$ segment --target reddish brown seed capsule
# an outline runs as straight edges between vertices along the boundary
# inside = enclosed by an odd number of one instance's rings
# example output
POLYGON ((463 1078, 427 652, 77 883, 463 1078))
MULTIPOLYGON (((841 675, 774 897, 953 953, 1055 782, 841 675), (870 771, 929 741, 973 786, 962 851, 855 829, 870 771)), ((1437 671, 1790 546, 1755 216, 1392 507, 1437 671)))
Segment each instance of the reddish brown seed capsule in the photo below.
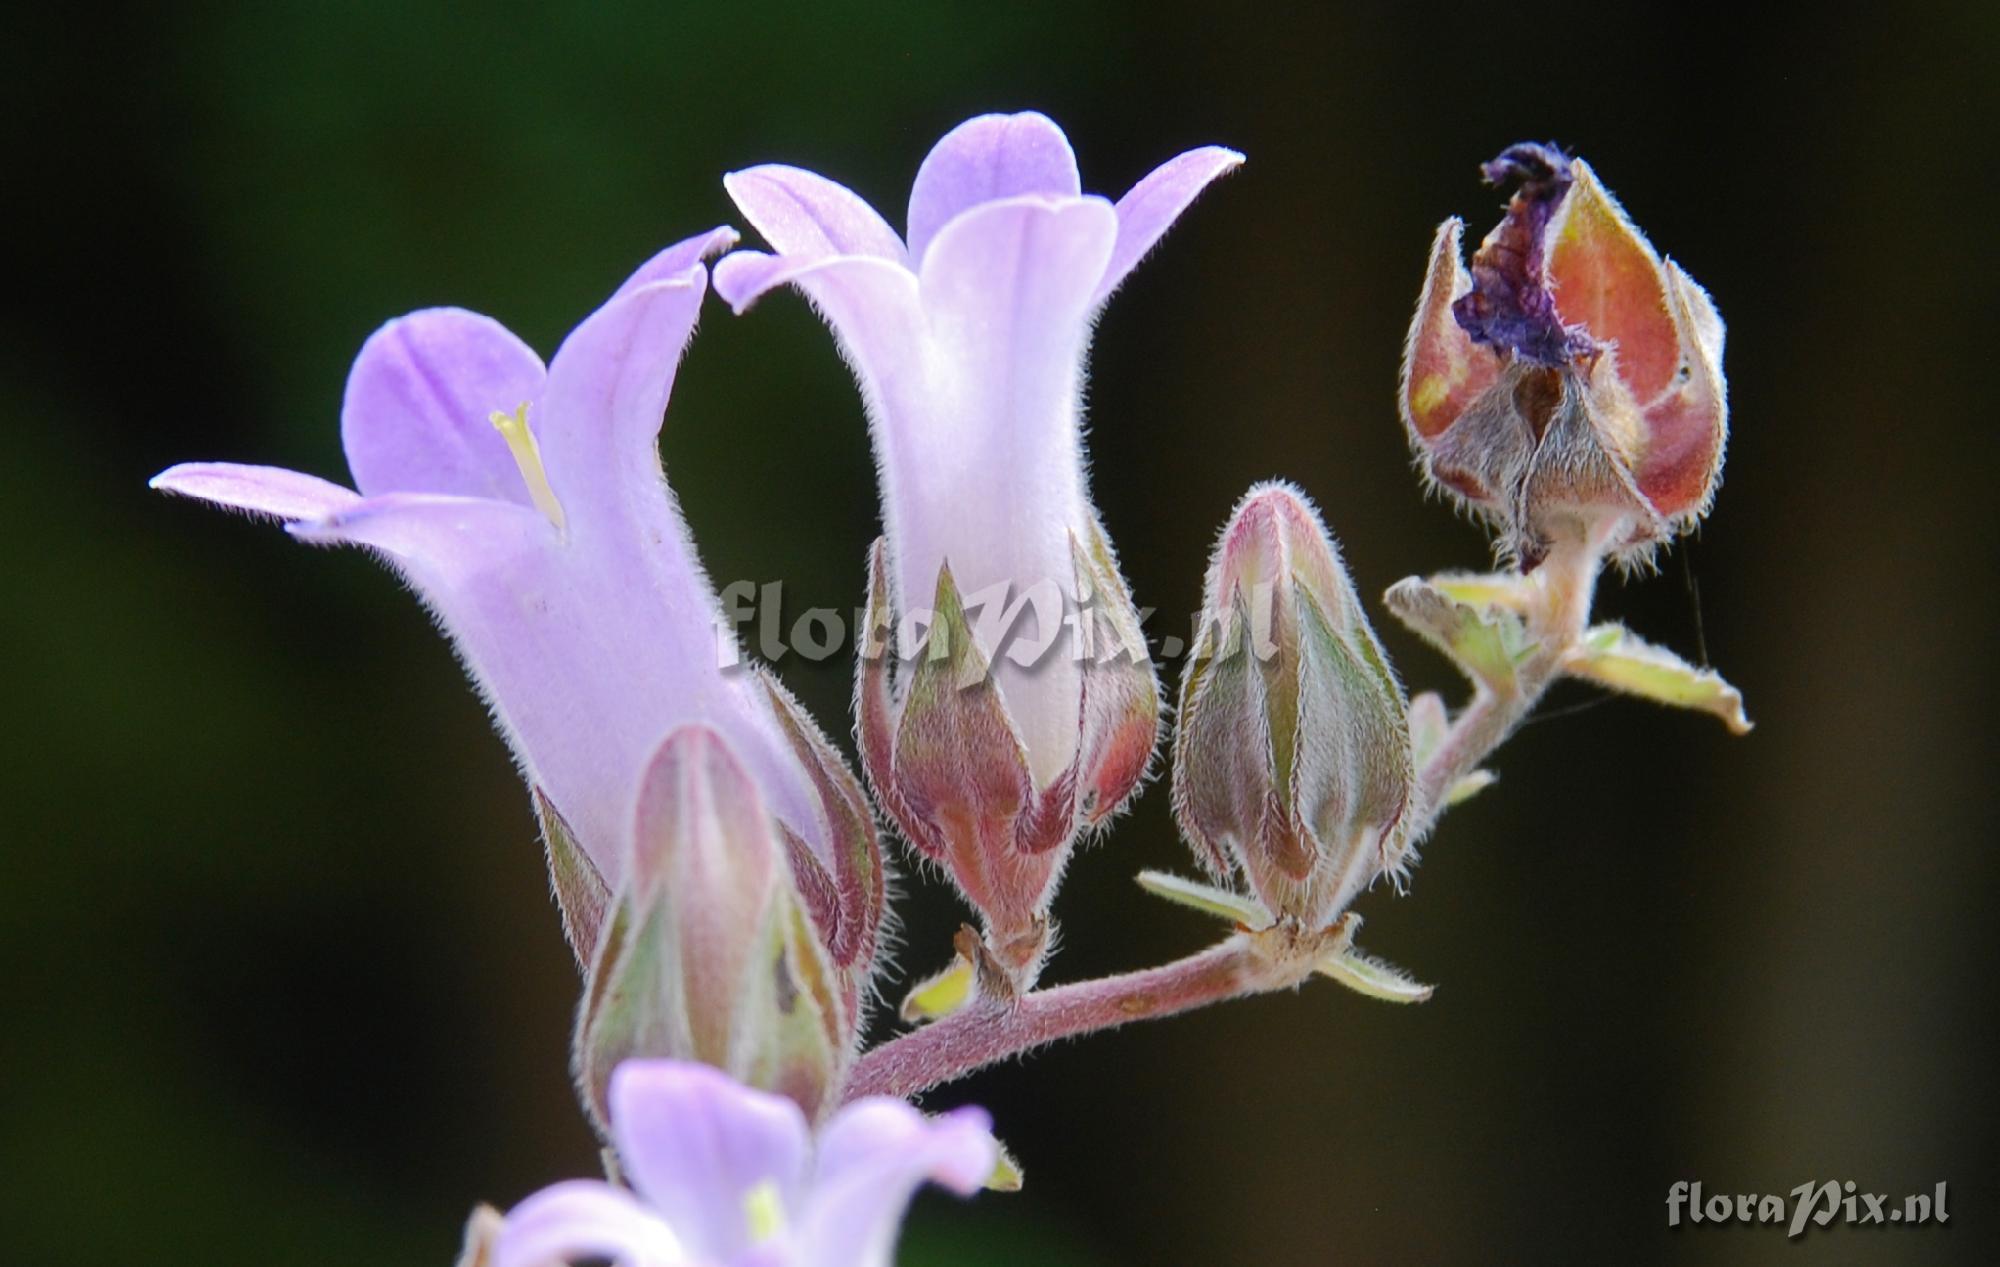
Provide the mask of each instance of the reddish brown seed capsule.
POLYGON ((1673 261, 1660 258, 1586 164, 1542 145, 1514 146, 1484 168, 1490 181, 1517 186, 1505 216, 1466 265, 1461 260, 1462 223, 1454 218, 1440 226, 1406 347, 1400 405, 1411 441, 1432 481, 1497 525, 1504 549, 1530 567, 1558 540, 1581 538, 1605 549, 1636 555, 1684 531, 1707 512, 1721 470, 1727 427, 1726 390, 1721 368, 1724 328, 1711 300, 1673 261))

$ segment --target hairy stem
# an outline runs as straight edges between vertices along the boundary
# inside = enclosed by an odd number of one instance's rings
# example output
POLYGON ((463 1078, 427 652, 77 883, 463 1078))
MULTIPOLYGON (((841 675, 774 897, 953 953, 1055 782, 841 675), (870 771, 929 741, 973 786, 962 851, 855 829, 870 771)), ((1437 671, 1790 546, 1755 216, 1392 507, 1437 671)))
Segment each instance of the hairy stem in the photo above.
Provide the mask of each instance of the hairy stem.
POLYGON ((1426 833, 1446 807, 1448 794, 1456 783, 1474 770, 1508 736, 1532 708, 1541 691, 1526 691, 1524 682, 1512 689, 1499 692, 1483 685, 1454 721, 1445 737, 1425 763, 1418 776, 1418 804, 1423 807, 1415 833, 1419 837, 1426 833))
POLYGON ((984 991, 956 1012, 868 1051, 857 1062, 844 1093, 847 1100, 867 1095, 910 1097, 976 1070, 1064 1039, 1294 984, 1310 971, 1310 959, 1275 962, 1258 945, 1259 934, 1238 934, 1209 949, 1162 966, 1031 992, 1010 999, 984 991))
POLYGON ((1554 549, 1528 580, 1522 614, 1537 649, 1516 667, 1511 683, 1482 683, 1418 773, 1420 816, 1414 836, 1420 839, 1443 813, 1452 787, 1472 772, 1526 719, 1556 677, 1586 628, 1603 556, 1603 541, 1577 540, 1554 549))
MULTIPOLYGON (((1064 1039, 1299 984, 1325 957, 1350 945, 1355 921, 1352 915, 1316 935, 1282 925, 1239 933, 1205 951, 1156 967, 1074 984, 1017 993, 1004 967, 969 928, 956 944, 967 961, 980 963, 980 984, 971 1000, 951 1014, 875 1047, 858 1058, 842 1094, 845 1100, 874 1095, 908 1098, 988 1066, 1064 1039)), ((1605 542, 1581 539, 1552 551, 1524 585, 1520 611, 1535 646, 1506 683, 1482 683, 1419 772, 1420 836, 1435 823, 1453 786, 1476 768, 1526 717, 1555 678, 1586 627, 1605 542)))

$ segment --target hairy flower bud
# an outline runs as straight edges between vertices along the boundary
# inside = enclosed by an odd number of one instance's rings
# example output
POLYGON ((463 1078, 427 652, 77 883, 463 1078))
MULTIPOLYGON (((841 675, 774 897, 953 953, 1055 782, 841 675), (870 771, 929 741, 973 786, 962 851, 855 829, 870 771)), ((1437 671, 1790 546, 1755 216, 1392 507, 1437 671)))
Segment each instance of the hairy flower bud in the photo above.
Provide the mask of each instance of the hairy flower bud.
POLYGON ((1029 747, 948 563, 941 571, 922 637, 902 655, 886 575, 886 543, 879 541, 871 559, 867 629, 857 688, 864 767, 888 813, 919 853, 942 865, 986 922, 987 945, 1018 986, 1030 985, 1048 945, 1048 905, 1077 832, 1102 824, 1119 807, 1143 775, 1156 741, 1159 703, 1135 610, 1099 533, 1088 546, 1072 540, 1072 593, 1065 596, 1077 614, 1063 644, 1053 650, 1081 677, 1074 757, 1046 786, 1035 779, 1029 747))
POLYGON ((1406 853, 1414 776, 1404 695, 1374 635, 1328 534, 1304 495, 1284 483, 1254 487, 1237 507, 1222 537, 1208 573, 1201 630, 1181 690, 1173 769, 1174 810, 1199 859, 1220 879, 1240 866, 1252 891, 1270 913, 1314 929, 1326 927, 1377 875, 1399 869, 1406 853))
POLYGON ((1505 549, 1530 568, 1559 540, 1584 540, 1594 547, 1638 555, 1684 531, 1707 512, 1722 466, 1727 417, 1722 323, 1708 295, 1673 262, 1658 255, 1585 163, 1538 144, 1513 145, 1483 169, 1490 183, 1516 186, 1503 221, 1484 240, 1467 270, 1461 259, 1462 223, 1454 217, 1440 226, 1406 348, 1400 404, 1407 431, 1431 481, 1496 524, 1505 549))
POLYGON ((576 1071, 588 1104, 603 1123, 607 1082, 620 1061, 637 1056, 687 1058, 714 1066, 751 1085, 788 1095, 811 1115, 832 1104, 859 1028, 858 993, 846 986, 829 942, 818 930, 793 876, 801 852, 767 808, 754 780, 718 732, 699 724, 676 729, 661 745, 641 780, 632 851, 622 890, 611 905, 592 963, 576 1034, 576 1071))

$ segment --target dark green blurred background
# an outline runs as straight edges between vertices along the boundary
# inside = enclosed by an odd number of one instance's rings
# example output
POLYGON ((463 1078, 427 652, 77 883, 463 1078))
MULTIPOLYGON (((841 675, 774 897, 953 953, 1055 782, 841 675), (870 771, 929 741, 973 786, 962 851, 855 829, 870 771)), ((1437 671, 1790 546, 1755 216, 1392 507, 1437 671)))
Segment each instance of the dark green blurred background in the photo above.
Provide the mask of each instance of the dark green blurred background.
MULTIPOLYGON (((8 718, 0 859, 0 1264, 445 1265, 474 1200, 508 1201, 595 1164, 563 1067, 575 975, 550 905, 526 799, 476 700, 418 607, 373 563, 146 493, 146 476, 187 457, 275 462, 344 478, 335 420, 349 358, 382 319, 441 301, 493 312, 545 351, 651 249, 731 216, 722 171, 785 159, 842 177, 899 220, 910 175, 933 138, 972 112, 1039 106, 1070 129, 1090 189, 1114 193, 1181 148, 1219 140, 1250 154, 1115 299, 1097 338, 1090 394, 1095 490, 1142 604, 1190 612, 1212 533, 1250 481, 1285 474, 1321 500, 1363 588, 1484 558, 1480 534, 1418 495, 1392 401, 1400 345, 1434 224, 1457 211, 1483 233, 1497 208, 1474 166, 1511 140, 1550 137, 1586 155, 1656 241, 1711 290, 1728 322, 1734 434, 1716 513, 1654 579, 1607 588, 1606 609, 1692 656, 1700 645, 1748 694, 1756 734, 1620 700, 1531 724, 1498 758, 1503 783, 1447 819, 1406 898, 1367 896, 1367 945, 1441 987, 1430 1005, 1398 1010, 1324 985, 1063 1047, 941 1095, 989 1104, 1030 1177, 1022 1195, 920 1202, 906 1264, 1997 1262, 1994 926, 1992 395, 1995 9, 1971 5, 1869 18, 1819 5, 1723 19, 1682 7, 1333 5, 1271 13, 1076 2, 1065 5, 188 5, 13 14, 3 47, 9 259, 0 358, 0 624, 8 718), (1792 1246, 1776 1228, 1665 1228, 1669 1184, 1779 1193, 1828 1177, 1895 1194, 1951 1182, 1951 1227, 1829 1230, 1792 1246)), ((856 603, 876 509, 859 403, 823 329, 788 295, 739 320, 712 302, 665 427, 665 461, 715 576, 784 580, 795 607, 856 603)), ((1136 892, 1135 870, 1185 864, 1159 787, 1108 842, 1079 857, 1060 899, 1062 978, 1150 962, 1201 945, 1212 926, 1136 892)), ((909 885, 904 972, 936 967, 958 910, 935 884, 909 885)), ((849 665, 786 660, 781 672, 834 731, 844 731, 849 665)), ((1456 687, 1423 647, 1384 631, 1411 685, 1456 687)))

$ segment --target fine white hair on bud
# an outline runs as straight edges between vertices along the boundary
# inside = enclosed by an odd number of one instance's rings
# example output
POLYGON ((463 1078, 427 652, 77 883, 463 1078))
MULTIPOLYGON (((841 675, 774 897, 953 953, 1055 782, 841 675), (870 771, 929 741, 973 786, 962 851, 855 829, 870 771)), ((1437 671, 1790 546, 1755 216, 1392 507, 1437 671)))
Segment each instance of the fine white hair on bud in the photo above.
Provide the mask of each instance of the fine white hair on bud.
POLYGON ((1404 693, 1371 629, 1329 534, 1303 494, 1285 483, 1254 487, 1235 508, 1209 569, 1198 645, 1182 681, 1173 762, 1173 797, 1178 822, 1204 864, 1221 879, 1240 868, 1252 892, 1273 915, 1315 929, 1329 925, 1374 878, 1401 867, 1408 844, 1414 775, 1404 693))
POLYGON ((749 773, 716 730, 691 724, 674 730, 661 744, 642 779, 625 882, 606 918, 590 968, 575 1036, 575 1070, 587 1104, 604 1123, 608 1082, 620 1062, 640 1056, 699 1060, 757 1087, 787 1095, 811 1116, 831 1106, 855 1040, 856 1014, 830 951, 798 890, 780 823, 769 813, 749 773))

